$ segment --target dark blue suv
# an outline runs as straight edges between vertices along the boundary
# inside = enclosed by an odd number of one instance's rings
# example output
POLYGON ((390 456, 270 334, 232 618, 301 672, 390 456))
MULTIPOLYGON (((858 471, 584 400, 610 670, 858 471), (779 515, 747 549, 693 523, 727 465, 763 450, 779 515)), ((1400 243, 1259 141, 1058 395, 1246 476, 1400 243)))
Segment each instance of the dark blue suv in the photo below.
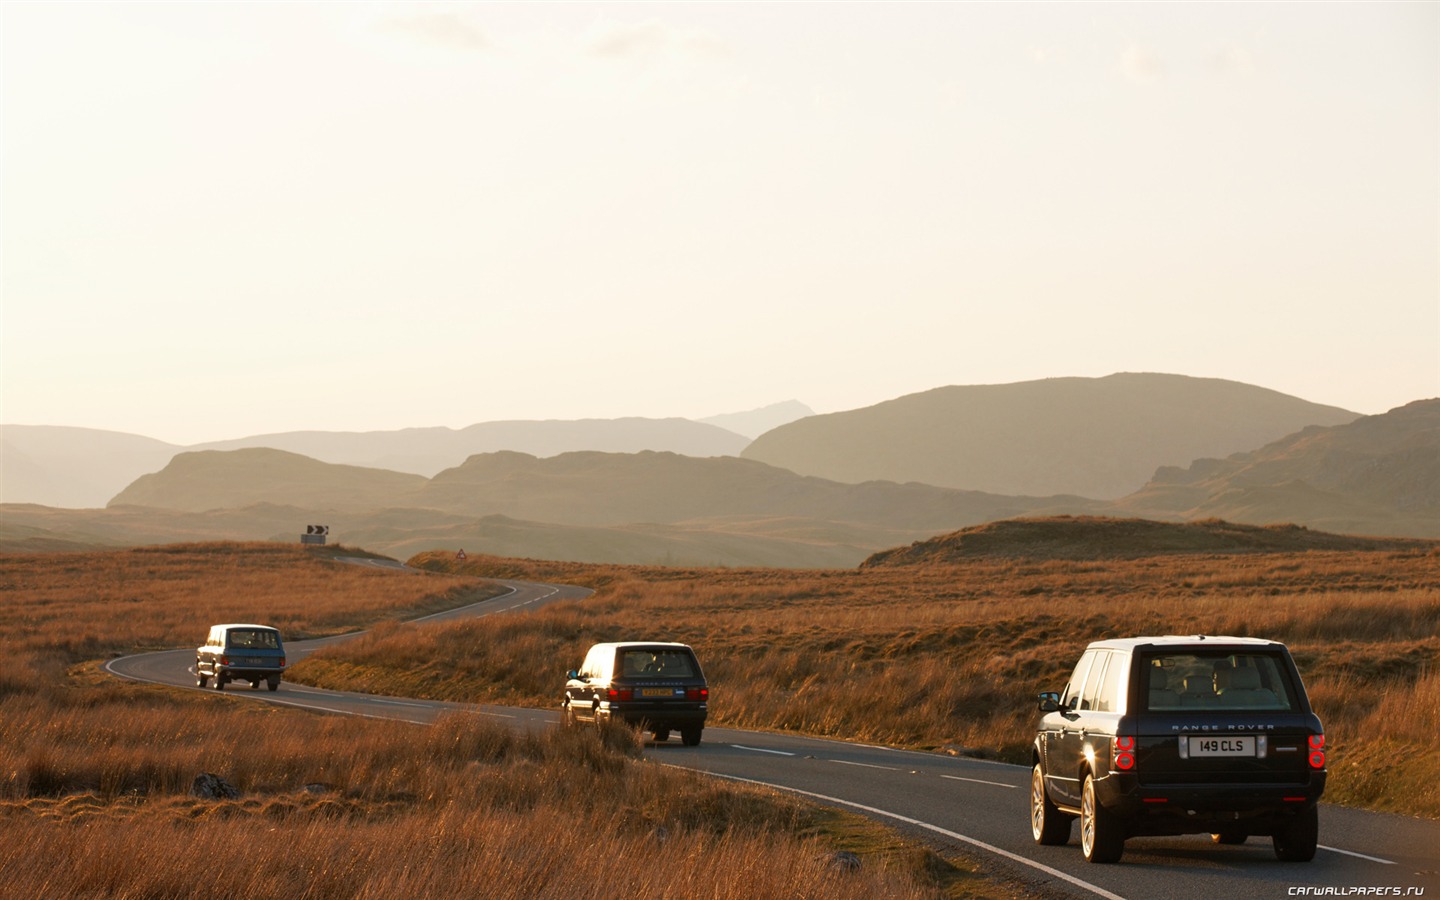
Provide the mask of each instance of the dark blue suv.
POLYGON ((1309 861, 1317 851, 1318 803, 1326 782, 1325 736, 1288 649, 1281 643, 1250 638, 1169 636, 1106 640, 1089 644, 1063 691, 1040 694, 1041 720, 1033 743, 1030 810, 1033 838, 1040 844, 1068 844, 1073 819, 1079 818, 1082 854, 1091 862, 1118 862, 1130 836, 1210 833, 1217 843, 1239 844, 1253 835, 1269 835, 1280 860, 1309 861))

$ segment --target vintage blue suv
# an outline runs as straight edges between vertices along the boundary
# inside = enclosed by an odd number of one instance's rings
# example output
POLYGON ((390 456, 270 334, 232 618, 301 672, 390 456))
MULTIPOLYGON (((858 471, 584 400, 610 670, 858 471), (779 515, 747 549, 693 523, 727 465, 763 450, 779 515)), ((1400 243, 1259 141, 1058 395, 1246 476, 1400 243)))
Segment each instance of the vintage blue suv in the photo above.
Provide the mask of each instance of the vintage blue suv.
POLYGON ((222 690, 229 681, 247 681, 257 690, 263 681, 271 692, 278 690, 286 664, 285 652, 279 631, 272 627, 253 624, 221 624, 212 626, 206 643, 197 649, 195 672, 198 686, 204 688, 213 677, 215 690, 222 690))

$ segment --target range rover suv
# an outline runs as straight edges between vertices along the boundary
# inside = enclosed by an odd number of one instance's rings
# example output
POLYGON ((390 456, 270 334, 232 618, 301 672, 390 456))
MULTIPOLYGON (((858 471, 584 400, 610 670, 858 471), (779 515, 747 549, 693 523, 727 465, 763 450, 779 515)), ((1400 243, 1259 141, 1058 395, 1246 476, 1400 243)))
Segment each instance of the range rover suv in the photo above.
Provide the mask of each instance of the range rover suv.
POLYGON ((684 746, 699 746, 708 711, 709 688, 693 650, 686 644, 647 642, 596 643, 589 650, 580 669, 568 672, 562 703, 563 723, 621 721, 652 732, 657 743, 667 741, 672 730, 679 730, 684 746))
POLYGON ((206 643, 197 649, 195 672, 198 686, 204 688, 212 677, 215 690, 222 690, 229 681, 247 681, 257 690, 263 681, 271 692, 278 690, 286 663, 284 648, 279 631, 269 626, 250 624, 220 624, 212 626, 206 643))
POLYGON ((1167 636, 1106 640, 1089 644, 1063 691, 1040 693, 1041 719, 1033 746, 1030 810, 1033 838, 1040 844, 1067 844, 1073 819, 1080 819, 1080 845, 1086 860, 1098 863, 1119 861, 1127 837, 1210 833, 1217 843, 1238 844, 1255 835, 1268 835, 1280 860, 1308 861, 1315 855, 1318 836, 1318 802, 1326 782, 1325 736, 1288 649, 1281 643, 1250 638, 1167 636))

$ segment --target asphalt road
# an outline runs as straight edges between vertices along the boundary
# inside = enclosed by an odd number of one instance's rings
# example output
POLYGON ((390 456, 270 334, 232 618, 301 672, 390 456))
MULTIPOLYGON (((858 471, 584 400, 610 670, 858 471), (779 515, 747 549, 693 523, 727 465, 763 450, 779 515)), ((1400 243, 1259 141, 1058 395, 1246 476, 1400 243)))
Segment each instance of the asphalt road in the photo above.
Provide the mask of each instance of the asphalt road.
MULTIPOLYGON (((1275 859, 1268 838, 1252 838, 1244 846, 1216 846, 1205 836, 1130 839, 1120 865, 1087 865, 1078 850, 1078 826, 1068 847, 1042 847, 1033 843, 1029 831, 1028 770, 1020 766, 797 736, 707 726, 701 746, 687 749, 677 740, 646 746, 646 757, 655 762, 779 788, 869 815, 942 847, 955 847, 1052 896, 1150 898, 1189 897, 1203 898, 1325 896, 1440 896, 1440 822, 1321 805, 1321 849, 1311 863, 1281 863, 1275 859)), ((505 720, 518 727, 545 727, 559 722, 558 711, 445 703, 323 690, 285 682, 276 693, 232 684, 224 695, 320 711, 428 723, 447 711, 463 710, 505 720)), ((504 581, 510 592, 494 599, 418 620, 442 621, 536 608, 550 602, 588 597, 584 588, 504 581)), ((115 675, 132 680, 195 688, 193 648, 112 659, 105 667, 115 675)), ((353 634, 286 645, 291 662, 353 634)), ((557 705, 566 661, 556 661, 557 705)))

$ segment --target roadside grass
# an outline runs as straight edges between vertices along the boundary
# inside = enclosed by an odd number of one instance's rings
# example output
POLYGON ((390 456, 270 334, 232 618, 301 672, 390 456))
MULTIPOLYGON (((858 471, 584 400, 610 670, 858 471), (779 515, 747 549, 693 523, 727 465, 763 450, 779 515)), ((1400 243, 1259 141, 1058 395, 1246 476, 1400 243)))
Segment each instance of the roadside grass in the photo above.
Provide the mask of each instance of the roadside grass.
MULTIPOLYGON (((580 897, 602 890, 730 896, 910 898, 945 894, 924 853, 896 862, 880 855, 857 872, 834 867, 817 823, 826 813, 775 791, 731 784, 640 761, 633 731, 552 728, 524 733, 467 714, 453 715, 432 726, 307 715, 293 710, 238 710, 243 704, 171 693, 153 704, 138 731, 112 724, 91 762, 80 749, 61 754, 56 747, 98 730, 115 711, 96 707, 60 722, 45 745, 30 747, 18 780, 13 774, 0 789, 0 869, 7 873, 6 893, 16 896, 189 896, 197 884, 224 884, 224 893, 252 897, 580 897), (241 794, 236 799, 206 800, 186 795, 192 773, 220 770, 241 794), (166 731, 169 743, 153 761, 155 732, 166 731)), ((5 744, 39 723, 5 709, 5 744)))
POLYGON ((407 631, 388 620, 461 605, 500 591, 469 575, 410 574, 337 565, 288 546, 214 544, 42 556, 0 555, 0 869, 14 896, 189 897, 199 884, 223 884, 227 893, 258 898, 309 897, 592 896, 597 890, 723 896, 850 897, 1017 896, 1024 892, 894 835, 859 841, 834 823, 840 815, 776 791, 725 782, 643 761, 635 734, 626 728, 515 731, 463 713, 426 727, 390 721, 317 715, 222 695, 121 682, 101 672, 99 659, 140 650, 197 644, 214 620, 279 622, 291 640, 377 624, 382 638, 407 631), (189 795, 196 775, 215 772, 240 790, 237 800, 207 800, 189 795), (833 852, 855 846, 865 862, 858 871, 834 864, 833 852))
POLYGON ((434 570, 582 584, 597 588, 596 596, 518 617, 493 618, 422 629, 401 625, 307 659, 294 674, 310 683, 459 701, 555 706, 565 670, 578 664, 590 642, 626 639, 673 639, 695 645, 712 685, 711 721, 734 726, 804 733, 1018 762, 1027 761, 1038 691, 1060 688, 1086 643, 1101 638, 1142 634, 1223 634, 1272 638, 1290 645, 1326 729, 1330 754, 1328 802, 1440 818, 1440 753, 1434 749, 1434 724, 1440 717, 1440 552, 1417 550, 1173 556, 1104 561, 979 559, 956 565, 862 569, 858 571, 686 570, 471 558, 461 565, 448 554, 421 554, 410 563, 434 570))

